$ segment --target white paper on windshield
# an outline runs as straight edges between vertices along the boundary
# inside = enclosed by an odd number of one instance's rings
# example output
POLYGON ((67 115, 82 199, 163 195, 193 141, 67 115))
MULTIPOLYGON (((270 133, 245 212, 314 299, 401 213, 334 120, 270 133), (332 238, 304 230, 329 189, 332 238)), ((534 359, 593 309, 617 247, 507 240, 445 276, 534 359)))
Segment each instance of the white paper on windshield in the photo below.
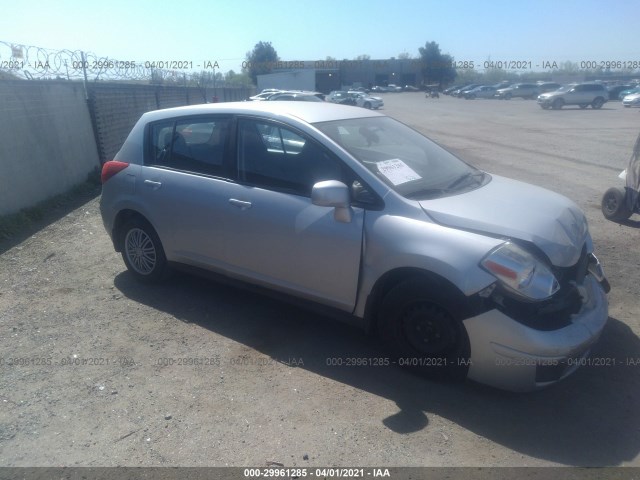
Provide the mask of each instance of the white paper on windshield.
POLYGON ((392 159, 383 161, 377 163, 378 171, 384 175, 393 185, 398 185, 412 181, 421 179, 421 177, 412 169, 401 160, 399 159, 392 159))

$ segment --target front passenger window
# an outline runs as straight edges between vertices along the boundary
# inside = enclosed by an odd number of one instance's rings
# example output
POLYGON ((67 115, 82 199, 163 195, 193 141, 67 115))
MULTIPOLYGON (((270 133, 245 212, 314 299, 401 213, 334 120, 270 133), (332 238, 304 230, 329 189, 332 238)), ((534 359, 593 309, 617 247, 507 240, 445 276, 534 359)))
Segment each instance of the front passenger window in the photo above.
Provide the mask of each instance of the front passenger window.
POLYGON ((283 191, 304 196, 310 196, 313 185, 321 180, 343 180, 343 169, 341 162, 315 141, 308 139, 293 131, 271 123, 254 120, 240 120, 238 124, 238 157, 239 179, 244 182, 264 188, 283 191))

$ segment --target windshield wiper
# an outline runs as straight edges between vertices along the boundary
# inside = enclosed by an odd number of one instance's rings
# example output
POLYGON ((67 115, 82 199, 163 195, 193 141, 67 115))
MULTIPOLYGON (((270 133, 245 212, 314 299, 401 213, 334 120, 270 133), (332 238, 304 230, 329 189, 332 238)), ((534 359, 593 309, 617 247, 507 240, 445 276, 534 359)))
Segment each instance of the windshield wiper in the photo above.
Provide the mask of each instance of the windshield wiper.
POLYGON ((466 180, 470 178, 473 178, 479 175, 481 179, 484 175, 484 172, 477 170, 478 171, 468 172, 462 175, 447 186, 445 190, 449 191, 453 189, 461 184, 466 180))
POLYGON ((414 198, 423 199, 427 199, 434 198, 441 195, 448 193, 448 190, 443 188, 429 188, 425 189, 419 190, 410 193, 406 195, 407 198, 416 199, 414 198))

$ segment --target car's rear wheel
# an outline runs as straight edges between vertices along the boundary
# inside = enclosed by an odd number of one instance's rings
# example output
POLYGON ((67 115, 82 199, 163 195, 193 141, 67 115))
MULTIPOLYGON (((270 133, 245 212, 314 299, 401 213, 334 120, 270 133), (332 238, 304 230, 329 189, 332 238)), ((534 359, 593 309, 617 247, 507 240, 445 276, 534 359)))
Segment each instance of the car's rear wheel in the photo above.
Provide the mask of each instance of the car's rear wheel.
POLYGON ((591 105, 593 109, 599 109, 603 106, 604 102, 604 101, 600 96, 593 101, 591 105))
POLYGON ((559 98, 553 101, 552 108, 557 110, 562 108, 564 105, 564 100, 559 98))
POLYGON ((619 221, 628 219, 632 213, 627 206, 625 191, 623 189, 616 187, 612 187, 606 191, 602 198, 601 207, 603 214, 608 220, 619 221))
POLYGON ((510 100, 512 98, 512 94, 510 93, 506 93, 503 98, 506 100, 510 100))
POLYGON ((372 107, 370 102, 365 102, 364 107, 364 108, 369 109, 373 108, 372 107))
POLYGON ((440 379, 465 379, 468 368, 470 353, 469 341, 466 331, 459 315, 464 299, 451 292, 451 288, 422 278, 415 278, 401 283, 389 291, 381 303, 378 332, 397 364, 407 367, 431 378, 440 379))
POLYGON ((151 225, 147 222, 139 218, 134 218, 127 221, 121 230, 122 238, 122 257, 129 271, 137 280, 145 282, 156 282, 162 280, 167 276, 169 269, 165 254, 160 240, 157 234, 151 225))

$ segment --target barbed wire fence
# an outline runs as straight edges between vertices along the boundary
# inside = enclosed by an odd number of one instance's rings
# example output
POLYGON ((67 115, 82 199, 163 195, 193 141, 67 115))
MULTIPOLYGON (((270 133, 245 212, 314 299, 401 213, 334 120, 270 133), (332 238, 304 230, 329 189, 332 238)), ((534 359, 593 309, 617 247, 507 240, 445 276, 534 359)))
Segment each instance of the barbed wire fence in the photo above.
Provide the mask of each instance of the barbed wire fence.
POLYGON ((0 41, 0 70, 18 79, 51 79, 96 81, 103 80, 161 81, 170 79, 175 83, 180 83, 187 77, 187 73, 169 69, 157 68, 149 62, 122 61, 108 57, 102 57, 90 52, 86 52, 79 50, 53 50, 41 47, 24 45, 0 41))
POLYGON ((246 88, 250 86, 227 82, 217 66, 210 66, 205 68, 190 61, 122 61, 106 56, 100 56, 94 53, 80 50, 57 50, 14 43, 0 40, 0 79, 29 80, 54 80, 83 81, 85 85, 89 82, 115 82, 175 86, 187 86, 199 88, 205 92, 212 88, 246 88))

